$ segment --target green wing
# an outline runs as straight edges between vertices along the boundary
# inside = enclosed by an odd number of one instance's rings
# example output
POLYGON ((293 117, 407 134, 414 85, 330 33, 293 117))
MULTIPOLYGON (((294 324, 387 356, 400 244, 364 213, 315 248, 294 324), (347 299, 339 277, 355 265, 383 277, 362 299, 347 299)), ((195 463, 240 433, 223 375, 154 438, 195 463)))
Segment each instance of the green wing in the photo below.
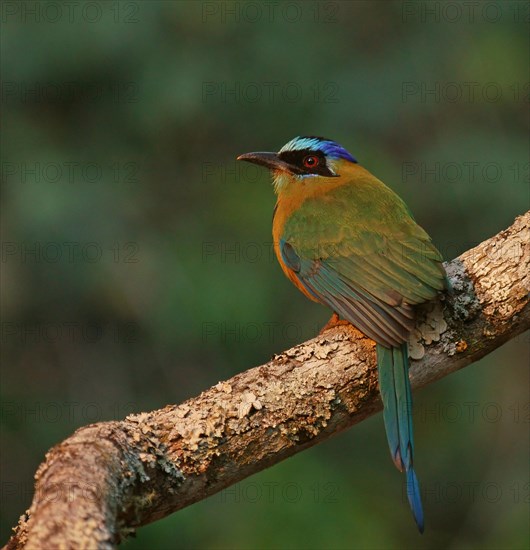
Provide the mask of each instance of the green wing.
POLYGON ((445 286, 446 278, 441 256, 423 229, 416 224, 402 200, 381 182, 375 178, 369 178, 346 184, 318 197, 307 199, 285 225, 280 244, 283 262, 294 272, 301 283, 317 300, 333 308, 342 318, 346 319, 379 344, 387 347, 398 346, 405 341, 413 325, 413 312, 411 306, 434 298, 445 286))

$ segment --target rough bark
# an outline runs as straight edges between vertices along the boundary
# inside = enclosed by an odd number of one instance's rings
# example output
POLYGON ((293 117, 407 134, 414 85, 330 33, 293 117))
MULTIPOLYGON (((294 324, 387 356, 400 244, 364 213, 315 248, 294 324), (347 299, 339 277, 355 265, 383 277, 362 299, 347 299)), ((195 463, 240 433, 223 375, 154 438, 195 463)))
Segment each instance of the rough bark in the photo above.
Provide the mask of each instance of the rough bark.
MULTIPOLYGON (((156 411, 131 415, 122 421, 105 422, 83 427, 66 440, 50 450, 36 474, 35 495, 30 508, 21 518, 6 548, 40 549, 45 548, 113 548, 135 528, 154 521, 217 492, 242 479, 320 442, 376 412, 381 408, 377 385, 374 343, 348 325, 340 325, 274 357, 269 363, 238 374, 179 405, 171 405, 156 411)), ((411 338, 411 380, 414 388, 428 384, 477 360, 530 327, 530 211, 515 220, 512 226, 445 265, 453 287, 453 292, 419 310, 417 328, 411 338)))

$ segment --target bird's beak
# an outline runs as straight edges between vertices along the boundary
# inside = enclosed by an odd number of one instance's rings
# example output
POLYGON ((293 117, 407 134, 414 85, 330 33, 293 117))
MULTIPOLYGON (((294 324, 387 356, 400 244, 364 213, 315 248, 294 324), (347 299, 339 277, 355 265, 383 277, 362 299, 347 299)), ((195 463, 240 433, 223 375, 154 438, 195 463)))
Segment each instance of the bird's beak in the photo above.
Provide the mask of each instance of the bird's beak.
POLYGON ((237 160, 245 161, 259 165, 264 166, 272 170, 278 170, 289 171, 291 167, 289 164, 283 161, 279 158, 277 153, 269 152, 250 152, 238 156, 237 160))

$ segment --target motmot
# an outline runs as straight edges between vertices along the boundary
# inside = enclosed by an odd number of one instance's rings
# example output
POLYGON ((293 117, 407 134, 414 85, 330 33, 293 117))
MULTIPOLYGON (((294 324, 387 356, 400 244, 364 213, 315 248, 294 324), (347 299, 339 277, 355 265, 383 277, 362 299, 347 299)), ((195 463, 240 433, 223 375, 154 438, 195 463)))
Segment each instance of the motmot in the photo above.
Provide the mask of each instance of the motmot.
POLYGON ((428 235, 415 221, 409 209, 399 196, 362 166, 349 152, 336 142, 322 137, 306 136, 293 138, 277 152, 254 152, 241 154, 238 158, 270 169, 277 200, 273 216, 273 244, 276 256, 286 276, 309 299, 328 306, 334 311, 334 318, 347 321, 376 343, 379 388, 383 404, 383 417, 392 458, 397 468, 406 474, 407 495, 419 532, 424 531, 424 518, 419 485, 414 468, 414 449, 411 388, 409 379, 408 336, 414 326, 414 306, 433 299, 447 288, 448 283, 441 256, 428 235))

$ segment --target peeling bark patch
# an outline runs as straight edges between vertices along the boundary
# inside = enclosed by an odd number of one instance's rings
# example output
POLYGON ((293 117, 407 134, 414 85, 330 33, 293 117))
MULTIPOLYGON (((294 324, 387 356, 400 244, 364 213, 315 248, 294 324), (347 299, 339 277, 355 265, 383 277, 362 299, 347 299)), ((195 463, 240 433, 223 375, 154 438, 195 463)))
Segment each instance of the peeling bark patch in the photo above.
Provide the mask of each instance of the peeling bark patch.
POLYGON ((530 285, 530 229, 527 222, 528 215, 517 218, 513 226, 501 233, 504 239, 494 238, 465 253, 461 257, 463 263, 466 267, 474 284, 475 290, 482 306, 482 310, 485 316, 492 319, 492 326, 511 318, 527 304, 530 285))
POLYGON ((421 306, 417 311, 417 317, 416 328, 411 331, 408 342, 409 346, 409 357, 415 360, 421 359, 425 354, 425 347, 435 342, 439 342, 442 336, 448 328, 448 325, 444 318, 444 308, 441 301, 434 301, 421 306))

